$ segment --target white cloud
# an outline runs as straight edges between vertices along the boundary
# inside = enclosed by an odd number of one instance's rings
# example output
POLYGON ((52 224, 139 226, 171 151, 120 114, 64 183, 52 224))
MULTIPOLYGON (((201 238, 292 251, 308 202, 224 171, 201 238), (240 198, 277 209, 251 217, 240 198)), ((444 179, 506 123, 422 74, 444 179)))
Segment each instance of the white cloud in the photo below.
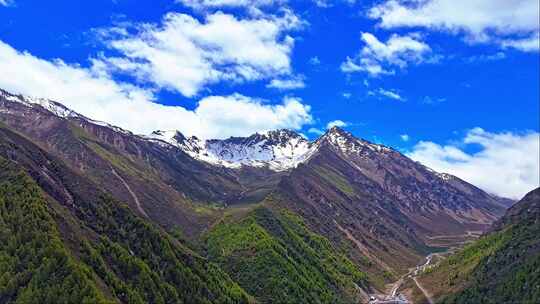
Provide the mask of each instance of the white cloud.
POLYGON ((484 54, 471 56, 464 59, 467 62, 472 63, 477 62, 494 61, 501 60, 506 58, 506 54, 503 52, 496 52, 498 53, 488 55, 484 54))
POLYGON ((306 86, 305 85, 304 81, 305 77, 301 75, 297 75, 299 76, 292 76, 287 78, 277 79, 272 79, 271 82, 265 87, 272 88, 273 88, 281 90, 288 90, 304 88, 306 86))
POLYGON ((0 0, 0 5, 7 6, 9 6, 14 4, 14 1, 10 0, 0 0))
POLYGON ((350 6, 354 5, 356 2, 356 0, 313 0, 313 1, 317 7, 324 8, 328 8, 333 6, 338 3, 340 4, 344 3, 350 6))
POLYGON ((502 47, 507 48, 512 48, 526 52, 539 51, 540 47, 540 35, 537 31, 537 33, 530 36, 526 38, 516 39, 504 39, 499 41, 502 47))
POLYGON ((306 124, 311 123, 310 107, 297 98, 285 98, 281 103, 273 105, 237 94, 225 97, 215 96, 207 97, 199 101, 195 109, 191 110, 178 106, 167 106, 156 103, 154 93, 129 84, 115 81, 106 74, 101 73, 99 68, 84 68, 77 65, 70 65, 60 60, 49 61, 38 58, 26 52, 21 53, 1 41, 0 43, 0 87, 12 92, 56 100, 78 112, 91 118, 108 122, 141 134, 147 134, 155 130, 179 130, 187 135, 195 135, 205 138, 219 138, 248 135, 255 132, 280 128, 300 129, 306 124))
POLYGON ((348 92, 344 92, 343 94, 342 92, 342 96, 346 99, 350 99, 352 96, 352 94, 348 92))
POLYGON ((320 65, 321 63, 321 62, 318 56, 314 56, 309 59, 309 63, 312 65, 317 66, 315 65, 320 65))
POLYGON ((261 7, 273 5, 273 4, 285 2, 286 1, 272 0, 177 0, 176 2, 180 3, 186 6, 191 7, 195 9, 200 10, 212 8, 237 7, 261 7))
MULTIPOLYGON (((472 0, 466 1, 444 0, 403 1, 397 0, 388 0, 371 8, 368 14, 371 18, 380 20, 380 26, 385 28, 406 27, 424 27, 435 30, 442 30, 454 33, 465 33, 467 42, 493 42, 505 45, 501 38, 511 36, 518 36, 529 42, 522 41, 527 45, 523 47, 518 43, 516 48, 528 51, 539 49, 538 44, 533 45, 531 38, 538 37, 539 27, 539 0, 472 0)), ((505 46, 514 47, 511 43, 505 46)))
POLYGON ((361 33, 361 38, 365 45, 354 58, 347 57, 346 61, 342 63, 341 70, 346 73, 359 72, 365 72, 372 76, 386 75, 395 73, 394 68, 398 67, 402 69, 406 68, 410 64, 417 64, 428 60, 425 56, 431 52, 431 48, 425 43, 421 39, 418 34, 411 34, 403 36, 394 34, 385 42, 381 41, 371 33, 361 33))
POLYGON ((409 135, 405 134, 401 134, 403 135, 400 135, 400 139, 405 142, 408 142, 410 139, 409 135))
POLYGON ((447 99, 443 97, 438 97, 424 96, 424 97, 421 102, 421 103, 431 105, 438 104, 446 101, 447 99))
POLYGON ((540 162, 539 158, 540 152, 540 133, 535 132, 519 133, 504 132, 500 133, 491 133, 479 128, 474 128, 468 132, 461 145, 478 145, 481 149, 474 153, 468 153, 459 145, 441 145, 431 142, 420 141, 407 156, 437 171, 453 174, 491 193, 501 196, 517 199, 533 189, 540 186, 540 162))
POLYGON ((291 74, 290 56, 294 45, 294 39, 286 33, 302 26, 302 21, 290 11, 284 10, 281 16, 265 15, 252 19, 239 19, 232 15, 219 12, 205 16, 204 23, 186 14, 168 13, 160 26, 147 24, 131 27, 118 27, 97 31, 108 47, 121 53, 122 57, 101 58, 105 72, 120 73, 128 73, 137 77, 140 82, 150 82, 158 87, 176 91, 188 97, 194 96, 207 85, 222 81, 239 82, 274 78, 291 74))
POLYGON ((312 1, 316 4, 315 5, 321 8, 327 8, 331 6, 331 3, 327 0, 314 0, 312 1))
POLYGON ((404 99, 400 94, 393 90, 386 90, 382 88, 377 89, 379 90, 373 91, 368 91, 368 95, 375 96, 383 97, 387 98, 401 101, 405 101, 405 97, 404 99))
POLYGON ((349 125, 349 124, 341 120, 336 120, 329 122, 326 127, 328 128, 326 129, 330 129, 334 127, 345 127, 349 125))
POLYGON ((309 129, 308 132, 309 133, 317 135, 323 135, 324 133, 325 132, 319 129, 315 128, 313 128, 313 127, 309 129))
POLYGON ((371 76, 390 75, 395 74, 395 71, 388 71, 384 70, 382 66, 376 61, 371 60, 364 58, 359 57, 355 58, 347 57, 345 62, 342 63, 340 67, 341 71, 345 73, 366 72, 371 76))
POLYGON ((184 129, 192 128, 191 132, 185 132, 188 134, 198 132, 203 138, 222 138, 232 136, 247 136, 257 132, 284 128, 299 129, 312 122, 312 118, 310 114, 310 107, 303 104, 299 98, 285 97, 282 104, 274 105, 268 105, 263 103, 241 95, 226 96, 228 97, 214 96, 205 98, 199 102, 198 106, 194 111, 194 113, 200 121, 200 125, 195 127, 184 125, 184 129))

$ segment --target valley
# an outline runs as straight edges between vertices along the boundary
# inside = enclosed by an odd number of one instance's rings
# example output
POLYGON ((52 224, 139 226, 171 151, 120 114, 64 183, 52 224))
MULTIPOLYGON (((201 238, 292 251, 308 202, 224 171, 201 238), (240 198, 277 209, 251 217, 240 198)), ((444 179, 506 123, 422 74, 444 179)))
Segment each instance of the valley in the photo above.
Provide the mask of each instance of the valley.
MULTIPOLYGON (((383 294, 370 294, 370 299, 369 304, 406 304, 421 303, 434 304, 435 302, 430 292, 422 286, 422 283, 418 281, 418 277, 430 269, 434 267, 449 256, 462 249, 465 242, 447 243, 448 247, 443 251, 431 253, 415 267, 410 268, 408 272, 400 277, 396 282, 388 285, 387 293, 383 294)), ((456 236, 439 236, 430 238, 456 239, 456 236)), ((474 242, 478 237, 470 239, 466 243, 474 242)), ((462 236, 470 237, 469 233, 462 236)))

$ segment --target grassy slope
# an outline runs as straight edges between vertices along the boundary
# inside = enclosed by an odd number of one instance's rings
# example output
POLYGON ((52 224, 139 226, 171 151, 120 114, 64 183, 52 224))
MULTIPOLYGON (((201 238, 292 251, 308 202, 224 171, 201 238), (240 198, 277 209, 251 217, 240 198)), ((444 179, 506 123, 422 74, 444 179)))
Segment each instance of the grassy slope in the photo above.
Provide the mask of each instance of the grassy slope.
POLYGON ((210 259, 218 263, 246 290, 252 294, 257 295, 257 299, 264 303, 341 303, 354 301, 358 295, 357 286, 366 287, 366 276, 350 261, 343 254, 337 253, 328 240, 309 231, 301 219, 297 216, 285 210, 272 210, 267 207, 258 207, 241 219, 226 218, 207 235, 208 254, 210 259))
POLYGON ((297 168, 291 179, 286 181, 285 186, 280 192, 279 200, 282 207, 291 209, 303 217, 310 227, 314 227, 315 231, 331 240, 334 246, 347 252, 347 256, 365 272, 369 275, 370 282, 375 288, 384 289, 385 285, 396 280, 411 267, 417 264, 423 256, 434 249, 423 245, 420 240, 411 238, 404 218, 391 201, 375 201, 369 194, 364 185, 354 182, 355 178, 351 176, 347 177, 348 172, 341 160, 330 159, 312 160, 308 165, 297 168), (351 237, 347 237, 343 230, 337 228, 336 221, 342 228, 347 230, 351 233, 351 237))

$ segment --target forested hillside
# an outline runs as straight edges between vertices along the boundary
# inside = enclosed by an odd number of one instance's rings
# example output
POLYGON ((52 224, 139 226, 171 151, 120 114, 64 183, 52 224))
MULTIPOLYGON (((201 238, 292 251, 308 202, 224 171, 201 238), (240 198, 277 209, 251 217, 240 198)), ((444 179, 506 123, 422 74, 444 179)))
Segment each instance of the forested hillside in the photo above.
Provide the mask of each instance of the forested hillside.
POLYGON ((108 302, 139 303, 234 303, 249 302, 250 297, 221 270, 158 229, 135 216, 126 206, 105 195, 100 195, 97 201, 91 203, 74 195, 74 204, 68 208, 61 206, 42 191, 38 185, 14 163, 0 158, 0 237, 3 245, 0 249, 0 303, 104 303, 108 302))
POLYGON ((273 210, 266 207, 259 207, 240 219, 236 219, 232 216, 226 218, 207 235, 208 257, 220 265, 244 288, 250 293, 257 296, 261 303, 347 303, 358 302, 362 291, 368 287, 367 276, 341 252, 335 250, 327 239, 310 232, 301 218, 285 210, 273 210))
POLYGON ((495 225, 495 230, 442 262, 436 267, 419 278, 426 285, 442 303, 540 303, 540 189, 536 189, 527 195, 509 210, 507 214, 495 225))
POLYGON ((63 243, 55 223, 48 210, 47 204, 39 187, 14 164, 0 157, 0 245, 0 303, 105 303, 109 302, 103 292, 98 289, 95 282, 92 270, 72 257, 69 251, 63 243))

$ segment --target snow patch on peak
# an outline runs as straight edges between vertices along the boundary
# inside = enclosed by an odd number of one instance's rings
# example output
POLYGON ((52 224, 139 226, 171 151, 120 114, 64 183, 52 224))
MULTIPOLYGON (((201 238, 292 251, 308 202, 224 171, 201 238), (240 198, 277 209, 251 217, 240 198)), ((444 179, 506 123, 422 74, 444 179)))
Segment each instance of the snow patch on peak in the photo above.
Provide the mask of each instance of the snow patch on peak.
POLYGON ((324 135, 318 141, 323 141, 325 140, 335 147, 342 151, 343 153, 352 154, 358 154, 368 149, 374 152, 382 153, 387 152, 391 152, 392 149, 382 145, 372 143, 355 137, 350 133, 338 127, 333 127, 324 135))
POLYGON ((59 117, 65 118, 70 117, 76 117, 80 116, 79 114, 57 102, 52 101, 47 99, 18 95, 13 95, 8 93, 4 91, 0 91, 1 95, 7 100, 13 102, 19 103, 31 107, 37 105, 51 112, 55 115, 59 117))
POLYGON ((339 128, 332 128, 323 136, 314 142, 311 142, 302 135, 290 130, 285 129, 256 133, 248 137, 233 137, 226 139, 217 139, 203 140, 196 137, 187 137, 176 131, 155 131, 148 137, 153 140, 158 140, 162 144, 167 144, 177 147, 194 158, 212 164, 232 168, 239 168, 243 166, 260 167, 266 167, 275 171, 285 171, 296 167, 312 157, 324 141, 336 147, 344 153, 368 157, 371 152, 383 153, 392 151, 391 149, 381 145, 373 144, 355 137, 351 134, 339 128))
POLYGON ((154 139, 162 140, 163 141, 172 144, 176 144, 176 141, 174 141, 174 138, 178 132, 174 130, 158 130, 153 132, 147 137, 154 139))
POLYGON ((454 177, 455 176, 445 173, 436 173, 437 176, 443 180, 446 181, 452 180, 454 177))
POLYGON ((86 117, 78 113, 58 102, 47 99, 41 98, 37 98, 29 96, 17 95, 11 94, 5 91, 0 89, 0 96, 11 102, 17 103, 21 104, 30 108, 40 107, 58 117, 67 119, 68 118, 78 118, 92 124, 109 128, 117 132, 132 135, 132 133, 119 127, 109 124, 105 122, 94 120, 86 117))
POLYGON ((415 162, 419 164, 425 169, 431 173, 435 175, 441 179, 445 181, 447 181, 451 180, 455 178, 453 175, 446 173, 441 173, 434 170, 418 162, 415 162))
POLYGON ((194 158, 213 164, 231 168, 240 168, 241 166, 266 167, 275 171, 284 171, 295 167, 309 158, 316 151, 315 146, 302 136, 290 130, 277 130, 261 133, 257 133, 248 137, 232 137, 228 139, 220 140, 202 140, 196 137, 191 137, 187 138, 177 131, 157 131, 152 133, 150 137, 156 139, 163 141, 179 148, 194 158))

